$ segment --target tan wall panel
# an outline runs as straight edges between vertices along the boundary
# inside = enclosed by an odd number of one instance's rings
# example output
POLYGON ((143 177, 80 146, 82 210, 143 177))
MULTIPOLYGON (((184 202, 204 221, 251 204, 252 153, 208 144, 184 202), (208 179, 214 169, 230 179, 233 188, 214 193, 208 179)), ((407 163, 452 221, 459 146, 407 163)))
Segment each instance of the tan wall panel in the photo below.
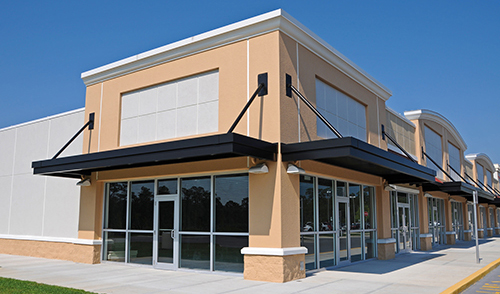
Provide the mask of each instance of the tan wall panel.
POLYGON ((22 240, 4 239, 0 239, 0 254, 7 254, 29 256, 53 259, 66 260, 81 263, 93 264, 100 263, 100 245, 85 245, 68 243, 39 241, 22 240))
POLYGON ((102 230, 102 210, 104 187, 103 183, 97 181, 95 173, 92 174, 91 181, 91 186, 85 187, 81 187, 80 200, 80 209, 79 228, 78 237, 84 239, 100 239, 102 230))
POLYGON ((375 176, 351 170, 336 166, 314 161, 309 160, 300 161, 300 166, 305 170, 307 174, 326 177, 344 181, 375 186, 382 185, 382 178, 375 176))
MULTIPOLYGON (((297 42, 286 35, 280 32, 280 74, 279 72, 280 81, 279 85, 280 89, 281 117, 281 140, 285 143, 290 143, 299 142, 298 117, 298 98, 294 93, 291 98, 286 96, 286 80, 285 75, 288 74, 296 79, 292 80, 293 85, 297 87, 297 42)), ((305 110, 306 106, 301 102, 300 106, 305 110)))
POLYGON ((88 86, 86 90, 85 113, 85 122, 87 122, 89 117, 89 113, 95 112, 94 129, 89 131, 87 128, 84 132, 83 143, 82 149, 83 147, 83 154, 89 153, 90 151, 94 152, 98 149, 99 123, 99 118, 101 95, 101 83, 89 86, 88 86))
MULTIPOLYGON (((372 93, 307 49, 299 44, 299 63, 300 89, 301 93, 305 95, 312 104, 316 106, 316 79, 317 77, 353 98, 362 104, 366 106, 368 142, 379 147, 379 124, 386 121, 386 113, 384 101, 378 98, 372 93), (377 109, 377 99, 379 100, 377 109)), ((305 106, 301 108, 301 116, 303 120, 301 123, 301 141, 318 140, 316 128, 316 117, 309 109, 302 111, 305 106)), ((292 81, 296 81, 296 76, 292 76, 292 81)), ((386 149, 385 143, 383 148, 386 149)))
POLYGON ((112 181, 148 179, 159 177, 180 176, 197 175, 206 173, 223 172, 237 172, 248 171, 247 157, 239 157, 237 158, 232 158, 216 160, 211 160, 195 162, 181 163, 138 168, 114 170, 112 171, 103 171, 98 173, 98 181, 112 181))
MULTIPOLYGON (((246 40, 162 64, 103 82, 102 120, 101 125, 100 151, 119 148, 119 142, 121 102, 121 94, 131 91, 140 89, 217 69, 219 70, 219 132, 226 132, 246 102, 247 98, 246 83, 247 78, 246 61, 246 40)), ((88 103, 87 112, 96 112, 96 116, 99 116, 99 104, 95 102, 95 91, 88 90, 88 100, 93 103, 88 103)), ((246 120, 242 120, 236 131, 246 134, 246 120)), ((92 152, 97 151, 96 145, 92 145, 92 152)), ((256 75, 253 80, 257 79, 256 75)))
POLYGON ((281 91, 280 86, 279 47, 279 32, 277 31, 268 34, 249 39, 249 84, 251 95, 257 88, 257 75, 263 73, 268 73, 268 95, 256 98, 249 110, 250 114, 250 136, 270 142, 279 142, 280 138, 280 95, 281 91))
MULTIPOLYGON (((384 190, 383 186, 377 186, 376 191, 377 225, 377 229, 378 239, 383 239, 392 238, 391 223, 391 216, 392 212, 391 211, 390 192, 384 190)), ((394 254, 394 247, 392 247, 392 251, 394 254)), ((384 244, 387 245, 394 245, 392 244, 384 244)), ((382 244, 379 244, 379 248, 382 244)), ((386 257, 381 259, 387 259, 386 257)))

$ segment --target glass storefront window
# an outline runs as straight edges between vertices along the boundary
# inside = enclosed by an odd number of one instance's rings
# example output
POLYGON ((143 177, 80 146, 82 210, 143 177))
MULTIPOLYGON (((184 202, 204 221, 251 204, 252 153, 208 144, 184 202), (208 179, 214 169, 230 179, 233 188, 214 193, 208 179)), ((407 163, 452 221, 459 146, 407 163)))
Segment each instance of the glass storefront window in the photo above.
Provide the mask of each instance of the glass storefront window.
POLYGON ((180 250, 180 266, 184 268, 201 269, 210 270, 210 236, 206 235, 181 235, 180 238, 181 249, 180 250))
POLYGON ((164 180, 158 180, 157 193, 160 195, 164 195, 177 194, 177 188, 178 180, 176 179, 166 179, 164 180))
POLYGON ((122 182, 120 183, 112 183, 108 185, 108 195, 106 203, 107 205, 106 217, 105 219, 104 228, 111 229, 126 229, 127 201, 127 196, 128 182, 122 182))
POLYGON ((130 233, 129 242, 129 258, 128 262, 132 263, 152 265, 153 247, 153 234, 143 233, 130 233))
POLYGON ((154 181, 146 181, 142 182, 132 182, 130 186, 131 209, 130 218, 131 229, 138 230, 153 230, 154 204, 154 181))
POLYGON ((340 263, 353 262, 376 257, 377 248, 376 235, 376 220, 375 191, 374 187, 304 175, 300 177, 300 196, 301 245, 309 250, 305 257, 306 263, 304 267, 308 270, 335 266, 340 263))
POLYGON ((353 230, 357 230, 361 229, 361 204, 360 189, 360 185, 353 184, 349 184, 349 191, 350 213, 350 229, 353 230))
POLYGON ((247 175, 230 175, 228 176, 216 176, 214 185, 215 193, 215 219, 216 231, 221 232, 248 232, 248 193, 249 187, 247 175))
POLYGON ((301 232, 313 231, 315 230, 314 211, 314 186, 313 177, 309 176, 300 176, 300 203, 301 210, 300 208, 301 226, 301 232))
POLYGON ((318 187, 319 221, 319 229, 322 231, 333 231, 334 227, 333 217, 334 205, 332 191, 333 193, 333 187, 334 181, 330 180, 318 178, 318 187))
POLYGON ((215 255, 214 270, 220 271, 235 272, 243 272, 244 263, 243 262, 243 256, 240 252, 241 248, 248 247, 248 236, 215 236, 215 255))
POLYGON ((243 256, 240 249, 248 246, 248 207, 249 193, 248 174, 217 175, 198 177, 107 183, 104 213, 102 260, 151 265, 162 267, 179 267, 196 269, 238 272, 243 272, 243 256))
POLYGON ((181 231, 195 231, 210 232, 210 208, 211 186, 211 181, 210 177, 201 177, 199 178, 193 178, 181 179, 181 231))
POLYGON ((103 237, 103 260, 119 262, 125 262, 126 237, 124 232, 104 232, 103 237))

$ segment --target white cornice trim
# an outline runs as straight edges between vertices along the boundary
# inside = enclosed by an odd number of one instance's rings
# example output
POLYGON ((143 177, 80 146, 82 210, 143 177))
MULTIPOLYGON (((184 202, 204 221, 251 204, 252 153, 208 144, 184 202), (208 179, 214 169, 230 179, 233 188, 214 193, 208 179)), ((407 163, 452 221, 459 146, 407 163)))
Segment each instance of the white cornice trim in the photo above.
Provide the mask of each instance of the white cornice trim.
POLYGON ((394 238, 389 238, 385 239, 378 239, 377 242, 379 244, 389 244, 396 243, 396 239, 394 238))
POLYGON ((382 99, 386 100, 392 95, 391 91, 364 71, 287 13, 281 9, 279 9, 254 17, 185 39, 114 62, 82 73, 81 77, 87 86, 163 63, 194 54, 274 31, 281 31, 293 38, 307 48, 337 68, 382 99))
MULTIPOLYGON (((50 120, 69 115, 74 114, 80 112, 84 112, 86 108, 81 108, 77 109, 61 113, 46 117, 26 122, 14 125, 0 129, 0 132, 25 126, 45 121, 50 120)), ((83 124, 85 122, 82 122, 82 126, 83 124)))
POLYGON ((419 237, 422 238, 429 238, 433 236, 432 234, 428 233, 426 234, 420 234, 419 237))
POLYGON ((29 241, 39 241, 48 242, 65 243, 69 243, 83 245, 102 245, 102 240, 83 239, 75 238, 53 237, 40 236, 20 235, 14 235, 0 234, 0 239, 24 240, 29 241))
POLYGON ((396 116, 414 128, 416 128, 415 124, 409 120, 409 119, 404 116, 391 108, 387 106, 386 105, 386 110, 392 114, 396 116))
POLYGON ((489 168, 490 172, 495 172, 495 167, 488 155, 484 153, 476 153, 474 154, 469 154, 465 155, 466 159, 472 162, 473 161, 477 161, 475 160, 480 159, 488 165, 488 170, 489 168))
POLYGON ((454 231, 448 231, 447 230, 446 235, 454 235, 457 233, 454 231))
POLYGON ((410 120, 415 120, 424 119, 432 121, 437 123, 447 128, 449 132, 453 135, 458 142, 460 146, 461 151, 463 152, 467 149, 467 145, 462 137, 458 131, 452 123, 446 118, 437 112, 425 109, 419 109, 421 110, 405 111, 404 116, 410 120))
POLYGON ((301 247, 279 248, 273 248, 253 247, 245 247, 241 249, 241 254, 248 255, 257 255, 280 256, 286 256, 290 255, 307 254, 309 250, 305 247, 301 247))

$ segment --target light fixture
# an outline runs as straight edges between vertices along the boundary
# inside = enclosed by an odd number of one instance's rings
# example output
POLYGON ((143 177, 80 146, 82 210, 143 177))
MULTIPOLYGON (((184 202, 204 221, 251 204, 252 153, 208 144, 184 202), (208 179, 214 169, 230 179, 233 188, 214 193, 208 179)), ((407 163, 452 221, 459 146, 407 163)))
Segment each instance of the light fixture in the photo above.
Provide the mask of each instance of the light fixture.
POLYGON ((432 194, 426 193, 423 195, 427 198, 431 198, 434 196, 430 195, 432 194))
POLYGON ((83 179, 75 184, 78 186, 90 186, 91 184, 91 182, 89 178, 85 178, 87 179, 83 179))
POLYGON ((250 168, 248 172, 254 174, 261 174, 268 173, 269 170, 267 165, 264 163, 260 163, 250 168))
POLYGON ((384 187, 384 190, 387 191, 395 191, 396 189, 396 187, 395 186, 390 184, 386 184, 384 187))
POLYGON ((305 170, 292 164, 288 164, 287 173, 290 174, 305 174, 305 170))

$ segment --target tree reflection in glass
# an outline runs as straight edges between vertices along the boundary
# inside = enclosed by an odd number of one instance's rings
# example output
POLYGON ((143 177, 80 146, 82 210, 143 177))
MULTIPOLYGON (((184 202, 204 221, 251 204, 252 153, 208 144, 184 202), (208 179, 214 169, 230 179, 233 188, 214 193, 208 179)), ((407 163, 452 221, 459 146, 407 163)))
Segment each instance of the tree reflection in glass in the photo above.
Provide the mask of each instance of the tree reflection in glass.
POLYGON ((122 182, 120 183, 110 183, 109 185, 106 220, 104 228, 115 229, 126 229, 126 221, 127 199, 127 182, 122 182))
POLYGON ((204 177, 202 178, 190 178, 181 180, 181 191, 182 195, 181 208, 182 215, 181 220, 181 231, 203 231, 210 232, 210 198, 211 194, 210 183, 210 177, 204 177))

